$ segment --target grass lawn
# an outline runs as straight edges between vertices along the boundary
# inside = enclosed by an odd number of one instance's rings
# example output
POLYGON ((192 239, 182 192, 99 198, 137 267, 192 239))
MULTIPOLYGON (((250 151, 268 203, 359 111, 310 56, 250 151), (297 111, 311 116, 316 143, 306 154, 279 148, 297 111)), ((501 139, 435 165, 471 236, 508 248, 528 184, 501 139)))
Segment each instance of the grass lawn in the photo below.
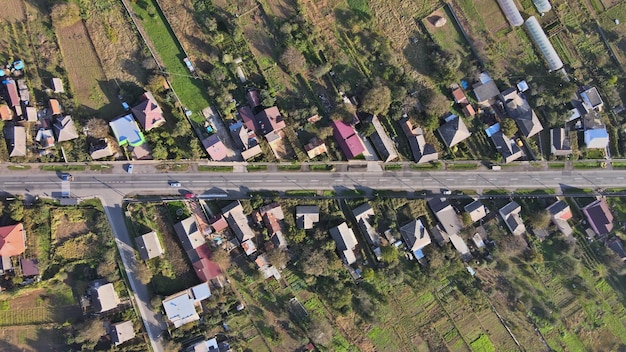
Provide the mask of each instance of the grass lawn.
POLYGON ((130 2, 134 11, 141 20, 141 23, 154 45, 162 62, 165 66, 166 71, 170 74, 169 79, 173 88, 185 107, 194 112, 199 114, 201 110, 209 106, 209 99, 206 93, 206 86, 201 80, 191 77, 187 68, 183 61, 185 54, 164 17, 157 9, 153 0, 148 0, 140 2, 130 2))
POLYGON ((281 171, 298 171, 301 169, 301 165, 278 165, 278 170, 281 171))
POLYGON ((96 165, 91 165, 89 166, 90 170, 95 171, 106 170, 111 168, 111 165, 107 164, 94 164, 96 165))
POLYGON ((573 165, 574 168, 583 168, 581 169, 588 168, 596 168, 601 167, 601 162, 591 161, 589 162, 575 162, 573 165))
POLYGON ((234 167, 230 166, 220 166, 202 165, 198 165, 198 171, 202 171, 221 172, 232 172, 234 167))
POLYGON ((183 172, 188 171, 189 167, 189 164, 175 164, 166 163, 162 164, 159 164, 156 168, 161 171, 166 171, 183 172))
POLYGON ((418 170, 440 169, 442 165, 440 162, 431 162, 433 163, 415 164, 411 164, 409 165, 411 169, 418 170))
POLYGON ((384 166, 385 170, 400 170, 402 169, 402 165, 400 164, 388 164, 384 166))
POLYGON ((315 196, 317 195, 317 191, 311 190, 289 190, 284 192, 286 193, 284 194, 291 196, 299 196, 306 197, 315 196))
POLYGON ((314 165, 309 165, 309 170, 312 171, 330 171, 332 170, 332 166, 331 165, 317 164, 312 164, 314 165))
POLYGON ((246 168, 248 172, 265 171, 267 171, 268 167, 268 165, 264 165, 250 164, 252 165, 247 165, 246 168))
POLYGON ((475 169, 479 166, 478 165, 474 163, 460 163, 456 164, 448 164, 446 165, 446 169, 453 170, 458 170, 475 169))
POLYGON ((548 163, 548 168, 563 168, 565 165, 565 163, 561 162, 557 162, 555 163, 548 163))
POLYGON ((39 170, 48 171, 84 171, 87 167, 83 165, 41 165, 39 170))
POLYGON ((27 170, 31 169, 31 166, 29 165, 9 165, 8 168, 10 170, 27 170))

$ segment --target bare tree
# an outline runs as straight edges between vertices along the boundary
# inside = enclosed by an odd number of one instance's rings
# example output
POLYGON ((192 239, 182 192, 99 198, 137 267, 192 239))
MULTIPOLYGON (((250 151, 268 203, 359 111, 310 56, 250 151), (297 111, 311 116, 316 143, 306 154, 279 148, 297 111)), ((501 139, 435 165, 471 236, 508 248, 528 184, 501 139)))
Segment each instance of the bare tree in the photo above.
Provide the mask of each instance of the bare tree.
POLYGON ((109 126, 104 119, 93 117, 88 120, 86 126, 88 129, 88 134, 95 138, 103 138, 108 136, 109 130, 109 126))
POLYGON ((280 58, 281 63, 284 65, 289 73, 296 74, 301 73, 306 67, 306 60, 303 54, 294 47, 290 46, 283 52, 280 58))

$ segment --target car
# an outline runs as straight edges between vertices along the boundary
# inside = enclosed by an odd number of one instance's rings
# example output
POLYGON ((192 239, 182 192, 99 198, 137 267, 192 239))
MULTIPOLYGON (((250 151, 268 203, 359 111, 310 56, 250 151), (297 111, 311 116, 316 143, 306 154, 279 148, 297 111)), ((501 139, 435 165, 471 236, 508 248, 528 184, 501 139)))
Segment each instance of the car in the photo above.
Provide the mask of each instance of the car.
POLYGON ((196 195, 193 193, 186 193, 184 196, 185 199, 190 199, 195 197, 196 195))
POLYGON ((441 190, 442 194, 446 195, 450 195, 453 193, 449 190, 447 189, 443 189, 441 190))
POLYGON ((128 164, 127 168, 127 172, 130 174, 132 174, 133 168, 133 164, 128 164))
POLYGON ((169 186, 172 187, 181 187, 181 186, 180 182, 174 181, 169 181, 169 186))
POLYGON ((64 181, 71 181, 73 180, 73 176, 71 174, 67 173, 63 173, 61 176, 61 179, 64 181))

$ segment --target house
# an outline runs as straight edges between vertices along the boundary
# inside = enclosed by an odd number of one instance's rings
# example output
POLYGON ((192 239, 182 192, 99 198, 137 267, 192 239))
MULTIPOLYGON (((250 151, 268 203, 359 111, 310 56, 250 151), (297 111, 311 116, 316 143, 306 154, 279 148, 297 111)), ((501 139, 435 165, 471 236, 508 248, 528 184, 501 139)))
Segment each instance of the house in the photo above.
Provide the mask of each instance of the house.
POLYGON ((567 135, 564 128, 555 128, 550 130, 551 149, 551 153, 556 156, 569 156, 572 152, 570 145, 569 137, 567 135))
POLYGON ((315 137, 309 141, 309 143, 304 146, 305 151, 306 151, 309 158, 312 159, 322 154, 327 153, 327 149, 326 145, 322 139, 315 137))
POLYGON ((72 140, 78 138, 78 136, 74 122, 70 115, 66 115, 61 118, 57 118, 53 126, 54 131, 57 137, 57 142, 62 142, 72 140))
MULTIPOLYGON (((233 139, 238 146, 242 150, 241 154, 244 160, 250 159, 262 153, 261 147, 258 143, 256 135, 253 129, 249 129, 242 121, 238 121, 229 126, 230 133, 233 139)), ((254 118, 250 110, 250 115, 254 118)), ((245 108, 249 109, 247 106, 245 108)))
POLYGON ((9 107, 8 105, 4 104, 0 104, 0 119, 2 119, 4 121, 9 121, 13 119, 13 112, 9 107))
POLYGON ((113 148, 110 144, 107 138, 103 138, 98 140, 90 145, 89 153, 92 159, 96 160, 112 156, 115 152, 113 148))
POLYGON ((374 220, 375 214, 369 203, 365 203, 352 210, 352 212, 358 225, 361 230, 361 232, 369 244, 374 247, 379 247, 381 244, 381 237, 372 224, 374 220))
POLYGON ((20 260, 20 264, 23 277, 27 277, 36 276, 40 274, 39 268, 38 267, 38 263, 37 259, 30 260, 30 259, 21 258, 20 260))
POLYGON ((476 111, 472 105, 471 104, 467 104, 462 106, 462 111, 465 117, 471 117, 476 115, 476 111))
POLYGON ((410 252, 414 254, 415 258, 421 260, 424 256, 421 250, 431 243, 431 239, 429 234, 425 227, 420 219, 416 219, 405 225, 400 228, 400 232, 410 252))
POLYGON ((248 240, 252 239, 256 236, 249 225, 247 217, 244 213, 242 205, 239 201, 236 201, 231 203, 226 207, 222 209, 223 215, 231 229, 240 242, 241 243, 248 240))
POLYGON ((243 106, 238 109, 238 111, 239 115, 243 123, 246 127, 249 130, 253 131, 257 131, 259 128, 251 108, 248 106, 243 106))
POLYGON ((573 232, 572 228, 566 221, 572 218, 572 213, 570 208, 568 204, 563 200, 558 200, 558 201, 549 206, 547 209, 550 214, 552 222, 556 225, 561 232, 567 237, 571 237, 573 232))
POLYGON ((214 338, 196 343, 188 348, 185 352, 229 352, 231 351, 230 347, 227 342, 222 342, 218 343, 215 337, 214 338))
POLYGON ((475 200, 469 204, 464 207, 464 210, 469 213, 472 222, 476 222, 482 219, 487 215, 488 211, 486 207, 484 206, 480 200, 475 200))
POLYGON ((430 233, 432 237, 437 243, 442 248, 445 244, 450 242, 450 240, 449 236, 445 231, 440 223, 439 223, 430 229, 430 233))
POLYGON ((495 104, 497 98, 500 93, 494 81, 486 74, 485 77, 481 79, 481 81, 473 86, 473 92, 479 105, 483 107, 488 107, 495 104))
POLYGON ((51 83, 52 81, 52 88, 54 93, 65 93, 64 88, 62 80, 59 78, 52 78, 51 83))
POLYGON ((281 114, 279 110, 276 106, 272 106, 274 107, 267 108, 255 115, 256 124, 259 130, 262 131, 263 135, 266 135, 271 132, 275 132, 279 131, 285 127, 286 125, 281 114))
POLYGON ((131 114, 127 114, 116 119, 108 123, 109 124, 115 136, 117 141, 120 146, 129 145, 133 147, 139 146, 145 143, 145 139, 135 120, 134 119, 131 114))
POLYGON ((61 113, 61 107, 59 101, 56 99, 49 99, 49 107, 52 115, 60 115, 61 113))
POLYGON ((352 125, 350 125, 342 121, 337 120, 332 122, 331 125, 333 128, 333 135, 337 142, 347 159, 353 159, 358 156, 362 154, 365 150, 363 143, 352 125))
POLYGON ((477 248, 482 248, 486 246, 482 237, 479 233, 476 233, 472 238, 472 240, 477 248))
POLYGON ((329 230, 331 236, 336 243, 336 247, 344 263, 350 265, 356 263, 356 256, 355 251, 358 243, 356 238, 352 230, 348 226, 344 221, 338 226, 334 227, 329 230))
POLYGON ((142 127, 145 132, 150 131, 151 129, 159 127, 166 123, 162 110, 159 106, 151 92, 147 91, 140 98, 140 103, 131 109, 131 110, 135 117, 142 127))
POLYGON ((613 222, 614 218, 609 208, 605 198, 602 198, 597 200, 582 208, 582 211, 590 226, 592 228, 596 235, 604 235, 610 233, 613 229, 613 222))
POLYGON ((197 306, 201 310, 201 301, 211 297, 211 292, 207 282, 205 282, 165 298, 162 302, 166 316, 170 323, 176 328, 191 322, 198 321, 200 318, 196 309, 197 306))
POLYGON ((603 110, 604 103, 596 87, 592 87, 586 89, 580 93, 580 97, 585 104, 591 108, 599 112, 603 110))
POLYGON ((376 131, 369 137, 371 142, 382 161, 389 162, 397 159, 398 155, 393 141, 388 135, 380 121, 376 115, 373 115, 371 121, 376 131))
POLYGON ((621 261, 626 262, 626 253, 623 246, 622 242, 619 237, 612 237, 612 238, 608 240, 606 244, 608 248, 612 250, 620 259, 621 261))
POLYGON ((164 252, 156 232, 152 231, 134 239, 136 243, 140 258, 145 261, 162 255, 164 252))
POLYGON ((609 136, 607 131, 605 127, 601 127, 603 128, 590 129, 584 130, 584 143, 588 149, 607 149, 609 142, 609 136))
POLYGON ((221 161, 227 158, 227 148, 219 138, 217 134, 213 134, 207 138, 202 140, 203 146, 213 161, 221 161))
POLYGON ((419 164, 434 161, 438 159, 438 153, 432 144, 426 143, 423 130, 419 127, 414 128, 408 119, 405 118, 400 121, 401 128, 407 137, 413 156, 415 162, 419 164))
POLYGON ((509 88, 501 93, 500 98, 510 118, 514 119, 521 133, 527 138, 533 136, 543 130, 543 127, 536 114, 527 101, 523 94, 519 93, 516 88, 509 88))
POLYGON ((281 279, 280 273, 277 268, 270 263, 268 258, 266 254, 260 254, 254 261, 265 280, 273 276, 277 280, 281 279))
POLYGON ((218 233, 223 231, 227 229, 228 228, 228 224, 226 220, 222 215, 217 215, 219 216, 215 216, 210 219, 209 218, 209 223, 213 229, 214 232, 218 233))
POLYGON ((463 121, 459 116, 451 115, 442 126, 440 126, 437 130, 445 144, 449 149, 472 135, 467 128, 463 121))
POLYGON ((28 122, 36 122, 38 119, 38 113, 36 108, 31 106, 27 106, 25 109, 25 113, 27 121, 28 122))
POLYGON ((4 82, 7 94, 7 102, 11 105, 9 106, 15 107, 20 106, 20 101, 17 88, 16 83, 14 80, 10 79, 6 79, 4 82))
POLYGON ((41 148, 46 149, 54 146, 55 144, 55 138, 53 133, 52 130, 46 129, 39 129, 35 138, 35 141, 38 142, 41 148))
POLYGON ((428 201, 428 205, 435 215, 439 222, 439 230, 442 234, 438 235, 443 239, 443 233, 445 233, 452 244, 461 255, 464 261, 471 259, 470 251, 467 245, 463 239, 459 234, 462 228, 462 225, 454 209, 448 200, 444 198, 433 198, 428 201))
POLYGON ((319 206, 297 206, 295 211, 296 223, 297 227, 301 229, 312 229, 314 225, 319 221, 319 206))
POLYGON ((197 248, 202 245, 206 243, 204 236, 200 231, 194 215, 191 216, 179 222, 174 225, 174 229, 183 247, 186 252, 191 251, 197 248))
POLYGON ((104 284, 99 281, 95 281, 97 282, 92 283, 89 289, 91 296, 92 300, 92 304, 95 308, 97 313, 101 313, 109 311, 116 308, 120 304, 120 300, 114 287, 113 283, 108 283, 104 284))
POLYGON ((253 239, 249 239, 242 242, 241 241, 241 246, 244 251, 246 255, 250 256, 256 252, 257 250, 256 244, 251 240, 253 239))
POLYGON ((260 100, 260 95, 258 90, 256 89, 250 89, 246 92, 246 96, 248 104, 251 109, 255 109, 257 107, 261 105, 260 100))
POLYGON ((26 235, 22 222, 14 225, 0 227, 0 254, 2 265, 2 272, 13 269, 10 257, 18 256, 24 253, 26 248, 26 235))
POLYGON ((444 198, 432 198, 428 200, 428 204, 430 208, 441 225, 443 231, 444 231, 449 235, 451 235, 459 233, 463 227, 458 217, 456 212, 448 200, 444 198))
POLYGON ((464 105, 469 103, 467 98, 465 94, 461 88, 457 85, 455 85, 452 89, 452 93, 454 100, 455 103, 460 105, 464 105))
POLYGON ((284 214, 281 207, 279 203, 273 203, 262 207, 259 209, 259 213, 270 235, 275 234, 281 232, 281 225, 280 221, 284 220, 284 214))
POLYGON ((503 219, 507 227, 513 235, 519 235, 523 234, 526 230, 525 226, 522 221, 520 214, 521 210, 521 206, 514 201, 512 201, 499 210, 499 213, 503 219))
POLYGON ((196 274, 201 282, 211 282, 216 281, 218 286, 222 286, 223 276, 221 269, 218 264, 205 257, 193 262, 192 266, 196 274))
POLYGON ((134 326, 132 321, 125 321, 123 322, 115 323, 110 326, 110 335, 113 345, 117 346, 121 344, 134 338, 135 334, 134 326))
POLYGON ((11 140, 11 146, 10 157, 26 156, 26 131, 25 127, 19 126, 14 126, 8 129, 7 134, 7 139, 11 140))
POLYGON ((501 132, 497 132, 491 135, 492 141, 497 149, 501 155, 504 163, 508 163, 516 160, 520 158, 524 155, 522 151, 512 138, 511 139, 506 136, 501 132))
POLYGON ((27 105, 30 100, 30 93, 24 79, 17 80, 17 84, 19 91, 20 100, 26 104, 27 105))

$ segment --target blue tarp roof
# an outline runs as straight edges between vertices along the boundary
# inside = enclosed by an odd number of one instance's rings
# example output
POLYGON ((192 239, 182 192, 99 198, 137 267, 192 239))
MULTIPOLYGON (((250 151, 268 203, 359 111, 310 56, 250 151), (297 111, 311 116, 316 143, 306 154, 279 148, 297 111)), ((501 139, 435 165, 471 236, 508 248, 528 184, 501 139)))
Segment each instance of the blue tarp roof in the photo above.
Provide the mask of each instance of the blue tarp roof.
POLYGON ((417 260, 424 258, 424 255, 421 249, 418 249, 413 252, 417 260))
POLYGON ((13 67, 17 70, 22 70, 24 67, 23 61, 22 60, 18 60, 13 63, 13 67))
POLYGON ((488 137, 490 137, 494 134, 500 131, 500 127, 499 123, 497 123, 491 126, 486 129, 485 130, 486 133, 488 137))

